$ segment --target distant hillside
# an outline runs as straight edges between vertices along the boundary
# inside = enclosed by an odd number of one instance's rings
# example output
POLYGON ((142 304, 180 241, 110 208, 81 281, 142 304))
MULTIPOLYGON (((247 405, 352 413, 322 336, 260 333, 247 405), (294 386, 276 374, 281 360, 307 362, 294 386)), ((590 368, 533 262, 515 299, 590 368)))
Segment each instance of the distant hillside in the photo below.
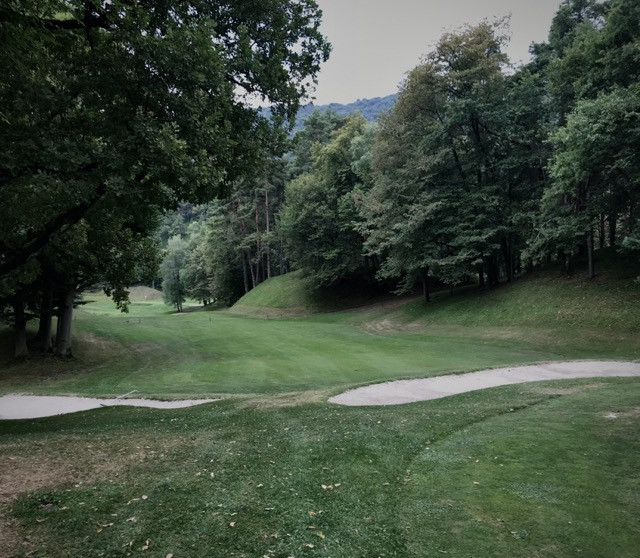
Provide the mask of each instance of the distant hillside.
MULTIPOLYGON (((331 110, 342 116, 347 116, 358 111, 369 121, 376 121, 383 112, 390 110, 394 105, 398 94, 392 94, 387 96, 367 99, 359 99, 352 103, 345 104, 333 103, 322 105, 309 104, 300 108, 292 134, 294 134, 302 128, 305 119, 315 110, 331 110)), ((263 113, 267 116, 269 109, 264 108, 263 113)))
POLYGON ((346 116, 358 111, 369 121, 373 121, 377 120, 381 113, 391 109, 395 103, 398 94, 392 94, 384 97, 378 97, 367 99, 359 99, 353 103, 345 104, 333 103, 325 105, 315 105, 311 103, 301 108, 298 113, 296 124, 296 129, 300 128, 305 119, 316 109, 321 110, 331 110, 342 116, 346 116))

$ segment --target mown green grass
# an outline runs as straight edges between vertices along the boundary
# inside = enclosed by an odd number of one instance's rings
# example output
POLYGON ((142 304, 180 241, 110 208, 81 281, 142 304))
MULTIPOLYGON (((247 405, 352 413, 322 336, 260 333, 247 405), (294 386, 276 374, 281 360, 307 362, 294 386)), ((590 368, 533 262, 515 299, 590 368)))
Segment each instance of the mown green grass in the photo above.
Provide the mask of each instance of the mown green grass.
POLYGON ((638 470, 640 413, 638 383, 625 388, 615 387, 583 391, 510 414, 505 414, 474 424, 422 449, 412 463, 413 483, 407 492, 403 517, 410 533, 408 547, 412 556, 431 556, 453 547, 458 555, 478 555, 478 549, 491 548, 487 555, 521 557, 538 556, 636 556, 640 550, 640 474, 638 470))
POLYGON ((79 337, 77 360, 71 363, 61 363, 51 359, 14 364, 2 373, 3 381, 0 388, 4 391, 29 390, 35 392, 77 393, 99 395, 117 395, 136 389, 142 394, 169 397, 229 393, 253 393, 294 391, 345 386, 378 380, 425 375, 512 363, 560 358, 565 355, 524 343, 516 346, 505 340, 468 339, 447 335, 425 335, 419 332, 408 332, 392 335, 373 333, 344 320, 354 315, 280 319, 276 320, 245 318, 218 312, 194 312, 176 315, 160 303, 133 304, 128 315, 117 314, 108 300, 92 295, 94 302, 79 309, 75 327, 79 337), (63 372, 66 365, 72 371, 63 372))
POLYGON ((0 423, 3 464, 28 463, 30 475, 45 467, 56 480, 51 485, 20 496, 12 505, 11 515, 19 520, 19 556, 97 556, 254 557, 383 557, 460 556, 635 557, 640 550, 640 476, 637 472, 640 384, 637 379, 565 382, 544 388, 539 384, 506 387, 429 402, 382 408, 348 408, 319 404, 274 407, 268 398, 254 401, 224 401, 186 410, 161 411, 114 408, 54 418, 0 423), (618 419, 604 418, 615 411, 618 419))
MULTIPOLYGON (((370 382, 548 360, 584 358, 640 358, 640 285, 629 276, 602 275, 594 281, 547 272, 492 290, 480 291, 474 287, 459 290, 453 297, 440 292, 428 306, 417 300, 395 307, 389 304, 363 309, 287 318, 261 318, 224 311, 175 313, 159 300, 133 300, 129 314, 120 314, 109 299, 100 294, 86 294, 87 303, 78 309, 74 323, 76 358, 69 363, 50 358, 14 361, 9 358, 11 331, 3 330, 4 362, 0 372, 0 392, 67 393, 113 396, 136 390, 143 396, 184 397, 231 393, 269 393, 338 388, 370 382)), ((295 274, 270 280, 284 292, 291 281, 298 284, 295 274)))

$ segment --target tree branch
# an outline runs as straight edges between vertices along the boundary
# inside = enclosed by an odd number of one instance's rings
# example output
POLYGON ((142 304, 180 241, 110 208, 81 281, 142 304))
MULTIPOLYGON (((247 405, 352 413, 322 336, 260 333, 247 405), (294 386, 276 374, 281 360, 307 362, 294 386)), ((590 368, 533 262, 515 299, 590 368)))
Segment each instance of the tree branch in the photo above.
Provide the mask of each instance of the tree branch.
POLYGON ((107 190, 106 184, 102 183, 98 187, 90 199, 83 202, 73 207, 57 216, 44 225, 38 232, 33 232, 28 235, 26 244, 19 249, 5 254, 3 259, 0 263, 0 278, 5 276, 26 263, 44 247, 48 244, 53 236, 65 228, 73 225, 80 221, 88 212, 105 194, 107 190))

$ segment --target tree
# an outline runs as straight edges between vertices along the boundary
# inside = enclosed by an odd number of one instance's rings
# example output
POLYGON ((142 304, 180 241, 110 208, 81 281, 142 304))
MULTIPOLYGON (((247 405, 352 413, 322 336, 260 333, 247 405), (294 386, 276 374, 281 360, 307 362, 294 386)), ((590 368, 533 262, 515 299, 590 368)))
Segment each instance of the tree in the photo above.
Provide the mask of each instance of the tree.
POLYGON ((288 255, 297 267, 302 268, 312 279, 316 287, 333 285, 352 275, 366 273, 365 261, 362 255, 362 238, 355 226, 358 217, 354 193, 359 183, 359 177, 353 169, 352 141, 364 133, 367 123, 361 115, 357 114, 347 118, 328 143, 315 148, 311 173, 303 174, 287 184, 285 192, 285 206, 280 216, 279 226, 285 239, 288 255))
POLYGON ((444 36, 422 63, 411 71, 388 118, 383 119, 373 152, 374 185, 363 203, 365 246, 370 254, 377 254, 382 261, 379 276, 400 278, 402 289, 410 289, 417 277, 421 278, 427 300, 427 277, 431 274, 451 285, 458 284, 476 270, 482 285, 486 271, 491 285, 498 283, 501 265, 507 278, 512 280, 516 266, 518 238, 516 218, 527 198, 532 181, 525 178, 532 164, 540 165, 540 161, 529 154, 539 141, 535 131, 522 133, 534 118, 534 110, 524 106, 536 96, 527 92, 531 81, 523 78, 507 80, 503 71, 508 61, 501 48, 505 39, 500 33, 501 23, 484 23, 444 36))
POLYGON ((332 133, 343 124, 344 118, 340 117, 337 113, 331 110, 321 110, 315 109, 303 122, 303 126, 301 130, 297 132, 293 139, 291 152, 288 157, 288 168, 289 176, 293 178, 311 171, 313 166, 314 150, 327 143, 331 138, 332 133))
POLYGON ((186 249, 186 242, 177 235, 169 240, 168 244, 167 253, 161 265, 162 287, 163 297, 166 303, 175 306, 178 312, 182 312, 184 303, 186 298, 186 288, 183 275, 187 254, 186 249))
POLYGON ((637 162, 634 151, 637 147, 637 82, 640 77, 640 60, 637 54, 637 45, 640 38, 640 8, 636 2, 629 0, 613 0, 603 3, 573 0, 565 2, 554 22, 547 51, 555 53, 545 70, 558 107, 558 128, 551 136, 551 145, 555 149, 549 166, 553 181, 545 192, 542 213, 539 218, 539 233, 531 243, 533 253, 541 257, 558 250, 564 254, 568 267, 571 255, 582 252, 587 254, 589 277, 595 276, 595 246, 597 237, 601 248, 608 241, 611 246, 617 245, 619 232, 626 236, 634 233, 637 198, 637 162), (574 24, 559 25, 565 20, 574 24))
POLYGON ((602 94, 595 99, 580 101, 569 116, 566 126, 559 129, 552 137, 555 152, 550 166, 554 183, 545 193, 543 218, 546 222, 542 230, 548 241, 554 241, 568 252, 574 251, 584 238, 589 264, 589 277, 595 276, 594 251, 594 230, 598 224, 599 215, 604 213, 617 215, 627 209, 627 235, 637 231, 635 212, 640 196, 640 89, 635 86, 602 94))
POLYGON ((2 50, 14 54, 2 58, 0 96, 4 120, 2 144, 8 146, 0 161, 0 174, 7 201, 21 218, 7 220, 0 243, 0 275, 16 269, 46 245, 54 234, 79 221, 93 208, 104 203, 136 204, 143 215, 149 207, 170 207, 182 199, 196 201, 208 200, 261 161, 265 145, 277 148, 285 137, 272 124, 284 116, 292 117, 329 49, 318 30, 320 13, 313 0, 272 0, 260 3, 183 0, 169 4, 152 0, 97 2, 50 0, 43 2, 9 2, 0 13, 3 19, 2 50), (271 102, 274 119, 267 119, 246 103, 252 95, 271 102))
MULTIPOLYGON (((265 159, 282 150, 286 133, 280 124, 291 119, 315 79, 319 66, 328 56, 329 46, 319 32, 320 12, 314 0, 268 0, 259 3, 212 0, 178 0, 169 3, 152 0, 118 0, 91 2, 80 0, 7 1, 0 6, 0 105, 1 109, 0 156, 0 296, 38 284, 46 270, 39 256, 51 246, 61 246, 64 235, 86 226, 90 238, 106 218, 119 233, 108 247, 89 242, 84 247, 93 251, 69 257, 62 252, 56 255, 62 265, 87 260, 101 261, 103 249, 110 254, 130 252, 126 244, 149 235, 156 226, 158 212, 175 207, 181 201, 202 202, 227 192, 238 179, 262 168, 265 159), (250 102, 256 98, 272 103, 272 117, 263 116, 250 102)), ((120 276, 116 258, 109 257, 114 273, 105 273, 102 280, 120 276)), ((116 293, 126 297, 122 284, 116 283, 116 293)))

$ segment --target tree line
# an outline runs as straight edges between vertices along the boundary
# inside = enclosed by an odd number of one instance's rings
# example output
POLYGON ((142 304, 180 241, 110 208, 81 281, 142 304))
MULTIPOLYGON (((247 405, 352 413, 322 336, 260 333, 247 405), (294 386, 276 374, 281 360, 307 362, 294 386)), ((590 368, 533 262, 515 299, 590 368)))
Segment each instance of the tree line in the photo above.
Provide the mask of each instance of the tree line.
POLYGON ((211 215, 202 219, 197 232, 181 243, 184 253, 183 282, 182 296, 230 302, 271 275, 301 268, 313 287, 327 287, 344 281, 393 284, 399 292, 421 285, 426 302, 432 284, 454 286, 471 281, 491 287, 550 261, 561 261, 568 271, 578 256, 587 259, 589 278, 596 274, 595 250, 606 246, 631 250, 639 248, 640 136, 640 6, 635 0, 564 0, 552 22, 547 42, 532 45, 530 63, 514 69, 504 51, 507 30, 504 22, 483 22, 443 36, 431 52, 407 74, 394 107, 374 125, 357 114, 344 118, 330 111, 311 113, 285 159, 273 160, 261 179, 237 184, 230 199, 210 207, 211 215))

